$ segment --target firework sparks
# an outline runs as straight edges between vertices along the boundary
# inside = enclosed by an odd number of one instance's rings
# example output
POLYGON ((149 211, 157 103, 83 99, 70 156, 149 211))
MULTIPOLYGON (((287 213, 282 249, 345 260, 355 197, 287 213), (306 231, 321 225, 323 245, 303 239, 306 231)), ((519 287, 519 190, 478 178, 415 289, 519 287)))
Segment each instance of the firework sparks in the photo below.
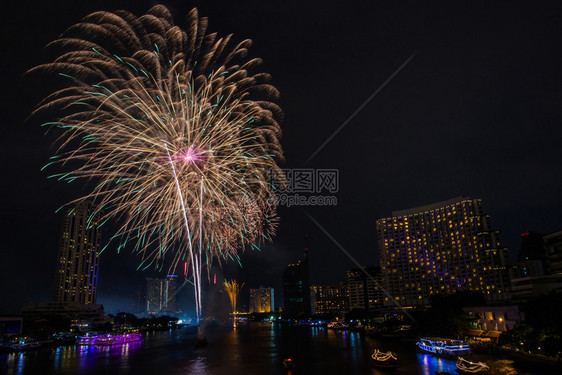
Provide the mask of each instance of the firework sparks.
POLYGON ((241 289, 244 285, 244 283, 240 284, 234 279, 230 281, 226 280, 224 282, 225 291, 228 295, 232 310, 233 318, 233 323, 236 327, 236 317, 235 315, 237 311, 237 298, 239 293, 241 289))
POLYGON ((174 270, 179 263, 186 273, 189 262, 195 287, 197 314, 201 311, 201 269, 203 264, 210 266, 213 260, 238 259, 238 253, 249 245, 256 246, 273 234, 276 224, 276 204, 270 176, 281 176, 277 164, 282 158, 278 120, 283 115, 275 103, 278 91, 268 83, 270 76, 265 73, 251 73, 261 63, 260 59, 244 59, 252 41, 245 40, 233 47, 228 46, 231 36, 220 38, 215 33, 207 34, 207 19, 199 17, 196 8, 189 13, 187 32, 175 26, 169 11, 159 4, 139 18, 125 11, 92 13, 66 31, 62 37, 48 46, 62 52, 52 63, 41 65, 31 70, 54 72, 66 80, 66 87, 51 94, 42 102, 37 111, 56 110, 60 119, 48 124, 62 129, 59 152, 49 164, 78 165, 74 169, 52 176, 69 182, 83 177, 97 182, 91 193, 79 200, 91 199, 98 203, 102 224, 111 218, 120 219, 121 227, 112 239, 120 242, 119 249, 132 241, 135 250, 143 255, 140 268, 167 266, 174 270))

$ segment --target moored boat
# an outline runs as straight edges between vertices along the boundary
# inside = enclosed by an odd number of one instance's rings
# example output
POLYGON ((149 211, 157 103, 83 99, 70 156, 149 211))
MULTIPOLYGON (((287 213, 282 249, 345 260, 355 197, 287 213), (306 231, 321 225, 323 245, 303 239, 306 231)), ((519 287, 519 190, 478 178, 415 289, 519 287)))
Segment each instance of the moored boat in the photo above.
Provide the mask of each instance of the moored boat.
POLYGON ((490 373, 490 367, 486 364, 482 362, 471 362, 467 360, 462 357, 458 357, 456 365, 458 372, 462 374, 486 374, 490 373))
POLYGON ((343 330, 347 328, 342 322, 331 322, 327 324, 327 328, 329 329, 338 330, 343 330))
POLYGON ((83 345, 85 346, 90 345, 94 345, 98 335, 94 334, 86 334, 85 336, 81 336, 77 337, 76 342, 77 345, 83 345))
POLYGON ((386 352, 383 352, 377 349, 376 348, 371 356, 373 366, 377 367, 391 369, 398 367, 398 358, 397 354, 390 351, 386 352))
POLYGON ((41 347, 41 343, 36 340, 28 338, 23 338, 11 345, 11 349, 15 351, 25 351, 30 350, 37 349, 41 347))
POLYGON ((450 357, 455 357, 463 355, 468 355, 470 352, 470 345, 463 341, 444 338, 421 338, 416 344, 420 350, 427 353, 441 356, 450 357))
POLYGON ((76 341, 78 345, 100 345, 104 346, 125 344, 127 343, 141 341, 142 339, 142 334, 135 332, 128 332, 130 333, 118 334, 100 334, 81 336, 76 341))

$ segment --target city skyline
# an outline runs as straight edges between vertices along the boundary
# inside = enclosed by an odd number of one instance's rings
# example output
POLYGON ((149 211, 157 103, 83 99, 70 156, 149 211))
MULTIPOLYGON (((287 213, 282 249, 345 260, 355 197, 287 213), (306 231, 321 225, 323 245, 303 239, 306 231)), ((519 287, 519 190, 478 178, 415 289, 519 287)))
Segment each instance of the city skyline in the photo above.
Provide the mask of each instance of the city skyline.
MULTIPOLYGON (((288 4, 281 10, 267 4, 256 5, 251 16, 229 3, 218 7, 198 2, 188 4, 172 2, 171 10, 178 23, 191 6, 199 5, 201 14, 210 18, 209 31, 233 32, 235 41, 253 37, 252 56, 261 56, 281 93, 281 104, 287 116, 281 124, 288 168, 335 168, 341 173, 336 207, 304 207, 363 265, 377 265, 379 260, 373 238, 375 221, 405 207, 416 207, 462 195, 481 197, 513 259, 518 249, 521 234, 530 231, 548 234, 562 229, 562 220, 559 216, 561 180, 554 171, 562 156, 556 142, 560 138, 558 92, 560 55, 555 48, 560 42, 553 4, 531 10, 533 21, 527 22, 527 7, 477 4, 461 8, 429 9, 416 3, 409 6, 351 3, 345 13, 327 4, 288 4), (399 67, 415 53, 409 63, 308 164, 304 161, 399 67), (296 25, 290 31, 282 26, 288 18, 296 25), (353 33, 344 26, 351 22, 357 27, 353 33), (270 20, 272 26, 264 28, 263 19, 270 20)), ((4 35, 23 28, 27 43, 7 37, 14 60, 5 62, 9 99, 4 101, 6 137, 2 137, 2 175, 10 182, 2 185, 3 265, 1 269, 2 285, 7 285, 24 273, 30 274, 30 286, 3 292, 2 298, 14 302, 7 312, 13 312, 26 303, 50 300, 56 284, 54 275, 59 231, 57 208, 78 196, 84 187, 80 183, 64 184, 49 179, 41 169, 53 154, 54 132, 45 136, 37 118, 24 122, 50 82, 39 84, 22 74, 34 65, 48 61, 42 47, 92 10, 126 8, 140 15, 151 6, 151 2, 101 1, 70 8, 63 2, 54 2, 47 7, 12 4, 15 17, 4 25, 4 35)), ((245 280, 247 288, 270 284, 278 290, 284 266, 297 260, 302 251, 302 234, 310 233, 311 283, 337 283, 353 265, 307 218, 300 207, 282 207, 280 228, 274 243, 242 257, 243 269, 235 261, 225 266, 224 273, 245 280)), ((109 248, 101 256, 98 300, 115 311, 124 297, 142 288, 146 277, 163 276, 153 270, 135 271, 139 259, 126 251, 109 248)), ((110 237, 112 227, 106 227, 104 236, 110 237)), ((190 307, 187 296, 182 303, 190 307)))

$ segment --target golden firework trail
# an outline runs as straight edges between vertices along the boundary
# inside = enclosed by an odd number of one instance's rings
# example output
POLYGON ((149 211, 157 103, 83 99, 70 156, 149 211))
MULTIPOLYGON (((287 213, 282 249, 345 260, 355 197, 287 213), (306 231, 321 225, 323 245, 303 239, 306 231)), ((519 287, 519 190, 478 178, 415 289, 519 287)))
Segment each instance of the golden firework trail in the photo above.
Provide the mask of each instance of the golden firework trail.
POLYGON ((244 285, 244 283, 240 284, 234 279, 229 281, 227 280, 224 281, 224 285, 225 289, 224 289, 227 294, 228 295, 232 310, 234 325, 236 320, 235 314, 237 311, 237 298, 239 293, 241 289, 244 285))
POLYGON ((45 125, 62 129, 60 148, 49 164, 58 164, 66 171, 50 176, 70 182, 83 177, 96 183, 92 191, 76 201, 92 200, 97 203, 102 224, 115 217, 121 226, 112 239, 119 242, 118 250, 130 243, 143 256, 139 268, 168 266, 171 271, 186 262, 191 265, 198 318, 201 310, 201 265, 210 266, 213 260, 239 260, 238 255, 245 247, 257 247, 272 236, 276 227, 276 200, 272 183, 283 183, 278 165, 283 157, 279 140, 281 133, 277 120, 282 118, 282 110, 274 103, 279 93, 270 83, 269 73, 252 73, 262 63, 259 58, 245 59, 252 41, 245 40, 233 46, 229 43, 232 35, 220 38, 214 33, 207 34, 207 19, 198 15, 197 8, 189 12, 186 31, 175 25, 168 9, 158 4, 139 18, 127 11, 95 12, 85 17, 48 46, 60 55, 53 61, 30 70, 55 73, 64 80, 65 86, 47 97, 35 111, 56 111, 58 119, 45 125))

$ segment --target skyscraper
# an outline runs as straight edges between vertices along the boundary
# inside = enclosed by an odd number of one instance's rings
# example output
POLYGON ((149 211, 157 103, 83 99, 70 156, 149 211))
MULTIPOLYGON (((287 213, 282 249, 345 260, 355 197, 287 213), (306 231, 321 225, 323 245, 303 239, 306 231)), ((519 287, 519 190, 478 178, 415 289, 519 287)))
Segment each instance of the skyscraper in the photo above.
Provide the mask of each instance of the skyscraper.
POLYGON ((562 273, 562 231, 558 231, 550 234, 544 237, 545 245, 547 249, 547 256, 546 267, 549 274, 562 273))
POLYGON ((383 304, 383 297, 382 292, 373 280, 374 278, 380 285, 381 281, 381 271, 379 267, 363 267, 350 270, 347 273, 347 286, 349 298, 349 310, 358 309, 369 311, 374 311, 381 308, 383 304))
POLYGON ((529 231, 521 234, 521 244, 520 249, 518 255, 518 261, 533 260, 537 260, 544 261, 546 257, 546 250, 543 235, 535 232, 529 231))
MULTIPOLYGON (((383 286, 402 306, 427 305, 434 294, 447 294, 465 290, 482 292, 488 300, 504 299, 508 296, 509 286, 506 265, 508 259, 506 248, 501 247, 498 237, 499 232, 492 229, 490 215, 483 213, 481 200, 464 197, 460 197, 417 208, 393 212, 392 217, 377 219, 377 233, 380 256, 383 286)), ((385 296, 385 305, 393 304, 385 296)))
POLYGON ((268 287, 268 288, 261 287, 258 289, 250 289, 250 293, 249 310, 250 313, 266 313, 274 311, 274 292, 273 288, 268 287))
POLYGON ((341 316, 349 311, 349 297, 347 284, 343 283, 335 285, 315 285, 311 286, 312 314, 326 314, 334 316, 341 316))
POLYGON ((309 271, 308 256, 308 244, 307 242, 304 252, 304 257, 296 263, 288 265, 283 274, 283 299, 284 305, 283 310, 286 315, 293 316, 309 316, 311 307, 310 300, 309 271))
POLYGON ((176 275, 169 275, 165 278, 147 278, 146 305, 146 310, 147 314, 154 315, 167 313, 168 314, 176 314, 175 300, 176 290, 175 281, 176 275))
POLYGON ((76 302, 82 304, 95 304, 96 300, 100 241, 99 214, 94 213, 95 209, 91 203, 83 202, 74 208, 66 210, 63 219, 58 255, 55 300, 57 302, 76 302))

